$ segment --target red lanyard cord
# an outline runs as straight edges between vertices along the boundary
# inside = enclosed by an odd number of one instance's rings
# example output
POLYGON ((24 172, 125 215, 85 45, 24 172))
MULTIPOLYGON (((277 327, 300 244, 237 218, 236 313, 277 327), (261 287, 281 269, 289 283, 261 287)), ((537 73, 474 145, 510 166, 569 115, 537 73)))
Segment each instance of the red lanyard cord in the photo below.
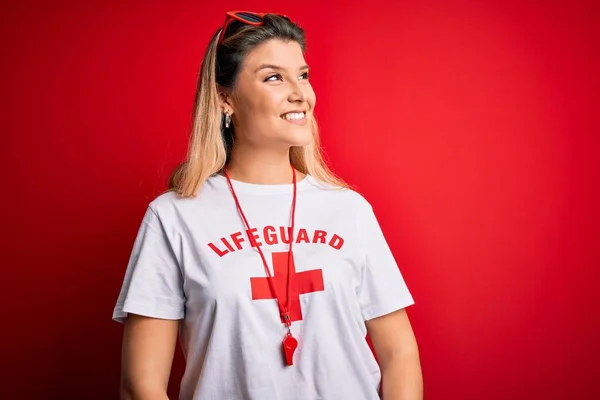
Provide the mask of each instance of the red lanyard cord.
MULTIPOLYGON (((272 293, 277 300, 279 309, 289 333, 289 328, 291 325, 290 314, 289 316, 290 308, 291 276, 290 271, 294 230, 295 222, 295 215, 297 192, 296 172, 292 165, 293 177, 293 195, 291 215, 291 230, 289 233, 289 238, 288 263, 287 267, 288 271, 287 276, 287 289, 285 307, 279 302, 280 297, 278 295, 265 257, 260 245, 255 245, 260 255, 268 277, 268 282, 272 293)), ((247 235, 250 230, 250 226, 246 217, 242 209, 238 198, 233 187, 231 180, 228 173, 227 168, 224 170, 228 183, 241 216, 247 229, 247 235)), ((253 239, 249 238, 250 242, 253 243, 253 239)))

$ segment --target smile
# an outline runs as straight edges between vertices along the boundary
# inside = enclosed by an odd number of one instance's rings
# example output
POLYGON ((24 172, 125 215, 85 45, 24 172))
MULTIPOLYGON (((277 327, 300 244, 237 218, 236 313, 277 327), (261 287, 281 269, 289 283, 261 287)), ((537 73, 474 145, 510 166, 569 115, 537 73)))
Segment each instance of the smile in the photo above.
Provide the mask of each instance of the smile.
POLYGON ((299 120, 304 119, 306 115, 305 112, 290 112, 292 113, 287 113, 282 115, 281 118, 282 118, 289 121, 299 120))

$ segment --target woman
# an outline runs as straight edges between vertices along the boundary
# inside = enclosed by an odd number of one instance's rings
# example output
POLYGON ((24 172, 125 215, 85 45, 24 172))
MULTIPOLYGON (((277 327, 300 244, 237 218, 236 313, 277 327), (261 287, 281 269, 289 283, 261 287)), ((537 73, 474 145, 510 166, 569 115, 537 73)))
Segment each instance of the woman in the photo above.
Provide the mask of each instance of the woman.
POLYGON ((208 46, 200 72, 188 159, 172 176, 172 189, 150 202, 136 239, 113 318, 125 323, 122 366, 122 396, 126 399, 166 399, 166 390, 178 334, 186 357, 186 368, 181 384, 180 399, 304 400, 321 399, 365 400, 379 398, 381 376, 383 399, 422 399, 422 381, 417 345, 404 308, 414 303, 368 202, 331 173, 322 159, 314 114, 315 94, 309 82, 309 68, 304 60, 305 32, 283 15, 231 12, 208 46), (379 364, 375 359, 364 336, 369 333, 379 364))

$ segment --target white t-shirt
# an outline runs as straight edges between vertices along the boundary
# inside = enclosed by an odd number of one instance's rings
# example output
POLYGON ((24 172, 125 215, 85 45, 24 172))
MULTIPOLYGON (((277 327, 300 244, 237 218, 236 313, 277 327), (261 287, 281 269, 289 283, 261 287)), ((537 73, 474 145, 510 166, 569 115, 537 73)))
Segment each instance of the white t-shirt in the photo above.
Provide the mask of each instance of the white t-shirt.
POLYGON ((149 204, 137 235, 113 316, 116 321, 122 322, 128 313, 166 319, 183 319, 180 329, 180 339, 187 362, 180 390, 180 400, 316 400, 364 400, 379 399, 380 369, 367 343, 365 321, 408 306, 414 303, 369 203, 355 191, 336 188, 320 183, 310 175, 298 182, 294 240, 291 301, 292 334, 298 341, 293 367, 285 365, 281 344, 287 331, 281 320, 276 300, 271 297, 263 262, 250 237, 261 247, 276 282, 276 290, 285 299, 288 244, 293 184, 263 185, 233 181, 233 185, 252 230, 247 233, 225 177, 214 175, 208 179, 196 199, 179 199, 171 192, 160 195, 149 204))

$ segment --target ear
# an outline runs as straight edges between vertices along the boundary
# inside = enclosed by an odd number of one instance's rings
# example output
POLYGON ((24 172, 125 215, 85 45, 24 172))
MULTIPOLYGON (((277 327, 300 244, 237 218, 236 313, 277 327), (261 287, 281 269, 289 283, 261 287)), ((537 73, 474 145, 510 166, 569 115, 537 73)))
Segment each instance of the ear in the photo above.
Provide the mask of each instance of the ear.
POLYGON ((234 102, 229 90, 220 86, 217 86, 217 90, 219 98, 219 102, 221 107, 221 110, 224 114, 227 110, 231 114, 235 114, 235 109, 234 102))

